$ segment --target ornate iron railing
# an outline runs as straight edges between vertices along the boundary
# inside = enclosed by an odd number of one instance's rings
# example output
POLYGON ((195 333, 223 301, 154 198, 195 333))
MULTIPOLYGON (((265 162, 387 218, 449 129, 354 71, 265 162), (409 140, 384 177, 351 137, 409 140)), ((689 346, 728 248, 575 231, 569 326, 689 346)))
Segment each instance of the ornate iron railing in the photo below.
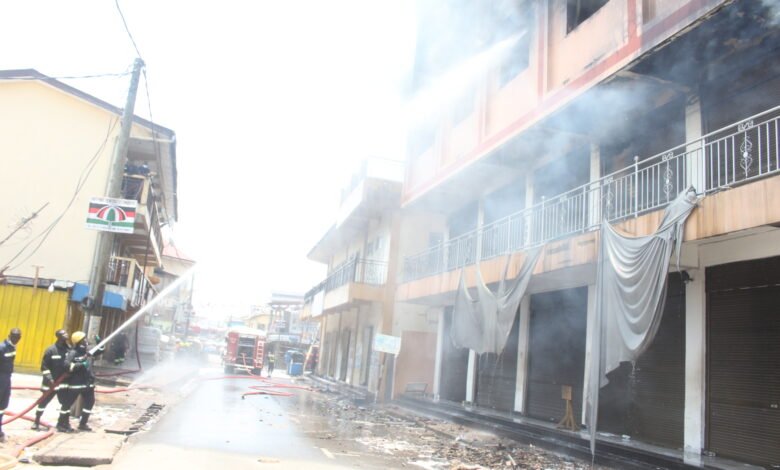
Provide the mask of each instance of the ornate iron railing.
POLYGON ((475 263, 477 252, 483 260, 513 252, 596 228, 602 219, 614 222, 663 208, 691 184, 702 195, 725 190, 737 185, 778 173, 780 169, 779 131, 780 105, 773 108, 643 160, 635 157, 634 164, 552 198, 544 200, 532 206, 404 259, 403 280, 409 281, 455 269, 475 263))
POLYGON ((353 259, 348 261, 330 273, 327 278, 308 291, 304 296, 304 303, 311 303, 315 295, 322 290, 328 291, 333 290, 350 282, 361 283, 375 285, 382 285, 386 283, 387 277, 388 263, 384 261, 365 259, 353 259))

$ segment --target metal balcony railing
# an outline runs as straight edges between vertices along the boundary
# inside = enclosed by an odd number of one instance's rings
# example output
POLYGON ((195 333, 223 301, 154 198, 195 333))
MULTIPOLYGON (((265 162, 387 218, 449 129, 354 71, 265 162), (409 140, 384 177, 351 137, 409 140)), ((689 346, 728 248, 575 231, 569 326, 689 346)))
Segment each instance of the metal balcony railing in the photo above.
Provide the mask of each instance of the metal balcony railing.
POLYGON ((116 257, 112 257, 109 262, 106 277, 106 284, 113 285, 125 288, 131 292, 131 296, 128 300, 131 306, 136 307, 140 306, 145 302, 145 298, 152 288, 142 269, 135 259, 131 258, 116 257))
POLYGON ((386 283, 388 266, 387 262, 362 258, 360 259, 353 259, 345 263, 329 274, 327 278, 308 291, 304 296, 304 303, 311 303, 315 295, 322 290, 328 291, 333 290, 350 282, 361 283, 375 285, 382 285, 386 283))
POLYGON ((780 106, 773 108, 643 160, 636 156, 634 164, 472 231, 405 258, 402 273, 405 282, 444 272, 475 263, 478 251, 482 260, 526 249, 530 247, 597 228, 602 219, 614 222, 663 208, 676 198, 679 193, 692 184, 700 193, 707 194, 723 190, 780 172, 779 130, 780 106))

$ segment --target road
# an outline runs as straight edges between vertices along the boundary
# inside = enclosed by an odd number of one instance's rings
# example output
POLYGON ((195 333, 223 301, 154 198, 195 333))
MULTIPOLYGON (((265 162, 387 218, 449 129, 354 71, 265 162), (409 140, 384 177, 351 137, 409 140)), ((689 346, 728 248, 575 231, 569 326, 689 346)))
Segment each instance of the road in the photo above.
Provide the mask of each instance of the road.
MULTIPOLYGON (((367 455, 350 433, 350 427, 344 427, 344 433, 339 433, 339 426, 326 411, 316 393, 299 390, 291 390, 293 397, 241 396, 256 381, 236 379, 201 381, 187 398, 174 406, 148 431, 132 438, 115 459, 112 469, 166 468, 211 469, 223 467, 272 469, 277 468, 315 469, 322 468, 396 468, 400 465, 389 456, 367 455)), ((274 378, 279 382, 290 383, 288 378, 274 378)))

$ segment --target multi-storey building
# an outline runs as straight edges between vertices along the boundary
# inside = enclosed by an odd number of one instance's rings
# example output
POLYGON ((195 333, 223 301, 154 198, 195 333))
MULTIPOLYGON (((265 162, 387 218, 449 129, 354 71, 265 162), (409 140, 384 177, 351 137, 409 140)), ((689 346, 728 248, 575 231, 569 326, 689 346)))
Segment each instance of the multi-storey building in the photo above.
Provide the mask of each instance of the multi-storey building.
POLYGON ((327 277, 305 294, 302 315, 303 321, 320 321, 320 348, 317 374, 338 380, 367 392, 376 393, 380 384, 381 365, 380 354, 372 349, 375 335, 392 333, 395 262, 399 232, 399 208, 401 191, 402 165, 398 162, 370 158, 364 162, 341 193, 341 201, 335 223, 309 252, 308 259, 328 265, 327 277))
MULTIPOLYGON (((780 152, 778 148, 780 105, 780 28, 774 2, 705 0, 521 0, 508 2, 421 2, 414 92, 425 97, 443 89, 451 92, 447 108, 432 110, 411 129, 406 175, 401 200, 403 210, 402 267, 396 298, 399 306, 418 305, 438 320, 432 392, 437 400, 471 404, 537 426, 560 420, 565 412, 561 386, 571 386, 576 422, 584 424, 592 346, 590 338, 596 317, 595 292, 601 221, 605 220, 630 236, 650 235, 657 229, 663 209, 690 185, 702 198, 686 222, 680 263, 670 263, 664 313, 654 341, 633 367, 627 363, 612 374, 609 386, 600 389, 599 441, 626 434, 620 445, 643 445, 652 452, 674 454, 668 449, 684 449, 680 457, 695 463, 705 454, 768 466, 780 464, 780 314, 780 152), (500 280, 507 254, 522 260, 521 254, 538 245, 543 248, 502 353, 478 355, 451 342, 452 313, 461 272, 468 287, 475 287, 476 268, 490 287, 500 280)), ((509 277, 518 273, 518 263, 509 264, 509 277)))
MULTIPOLYGON (((4 234, 11 234, 0 246, 0 264, 4 285, 0 285, 0 331, 19 326, 24 332, 17 361, 22 367, 37 368, 44 348, 53 342, 55 329, 65 327, 72 331, 83 327, 83 311, 80 300, 86 297, 98 232, 86 228, 90 197, 105 197, 111 158, 120 128, 121 109, 34 70, 0 71, 0 141, 2 145, 2 183, 0 187, 0 216, 4 234), (43 207, 35 218, 26 220, 33 212, 43 207)), ((117 234, 108 262, 100 332, 104 336, 140 308, 156 289, 150 279, 163 262, 161 226, 177 219, 175 132, 138 117, 133 118, 126 171, 122 186, 122 197, 138 201, 133 232, 117 234)))

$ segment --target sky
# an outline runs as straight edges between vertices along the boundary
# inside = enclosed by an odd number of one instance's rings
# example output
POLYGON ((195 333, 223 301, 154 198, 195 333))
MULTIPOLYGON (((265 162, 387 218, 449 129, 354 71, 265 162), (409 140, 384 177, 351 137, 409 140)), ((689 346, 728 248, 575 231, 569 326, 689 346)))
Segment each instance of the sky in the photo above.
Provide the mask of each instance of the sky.
MULTIPOLYGON (((125 0, 119 4, 146 66, 153 121, 177 132, 179 219, 172 230, 176 247, 197 260, 196 300, 207 314, 239 314, 248 312, 248 305, 266 303, 272 289, 303 293, 325 277, 325 266, 306 260, 307 253, 335 221, 340 189, 364 157, 403 159, 403 117, 400 91, 412 65, 415 21, 412 0, 245 1, 125 0)), ((127 71, 137 56, 113 0, 28 0, 4 3, 0 17, 0 69, 34 68, 50 76, 76 76, 127 71)), ((129 83, 129 76, 62 81, 118 106, 123 106, 129 83)), ((143 84, 136 105, 136 114, 149 119, 149 106, 143 84)))

